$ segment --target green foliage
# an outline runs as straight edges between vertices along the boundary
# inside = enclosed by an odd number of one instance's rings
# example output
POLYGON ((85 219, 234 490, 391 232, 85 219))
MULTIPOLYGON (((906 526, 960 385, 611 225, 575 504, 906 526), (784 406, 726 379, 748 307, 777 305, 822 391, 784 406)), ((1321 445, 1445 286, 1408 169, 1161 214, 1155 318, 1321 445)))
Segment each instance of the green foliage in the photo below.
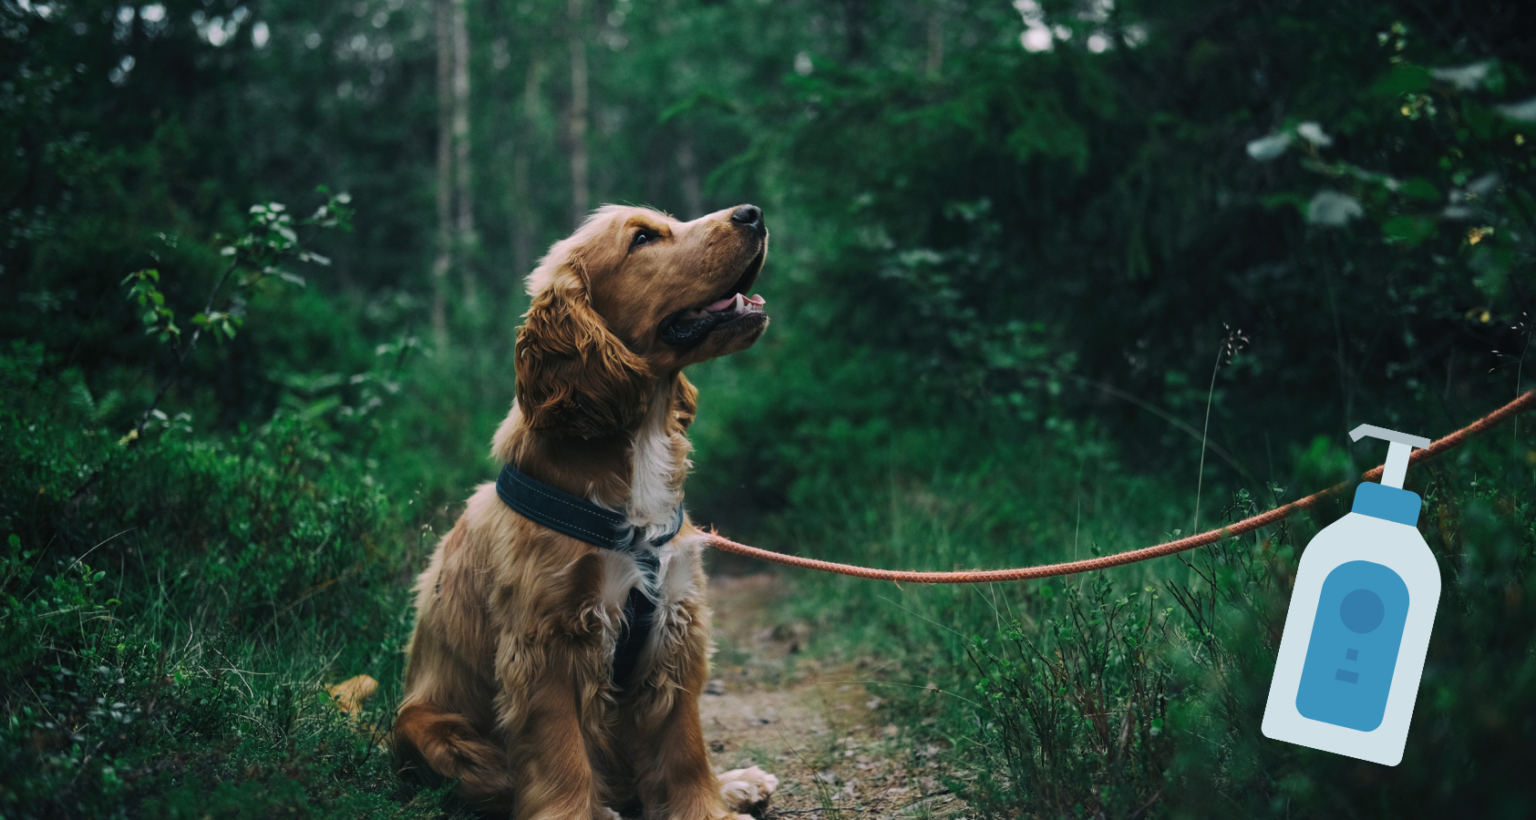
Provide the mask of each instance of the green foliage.
POLYGON ((169 341, 172 336, 179 337, 180 329, 174 324, 174 311, 165 306, 165 296, 158 288, 160 276, 156 269, 145 269, 131 273, 123 279, 122 284, 130 286, 128 298, 137 301, 138 305, 145 310, 141 320, 145 326, 145 335, 156 335, 162 343, 169 341))
MULTIPOLYGON (((0 360, 6 399, 0 411, 0 458, 9 466, 0 482, 0 525, 10 534, 0 562, 0 663, 8 670, 0 694, 7 706, 0 811, 15 817, 96 816, 321 816, 434 815, 441 809, 432 793, 407 802, 373 738, 341 716, 319 686, 365 670, 394 686, 409 625, 407 594, 400 580, 418 546, 390 544, 405 528, 398 511, 360 462, 335 458, 334 438, 312 420, 283 413, 262 428, 224 440, 197 437, 185 424, 167 423, 142 445, 114 458, 115 468, 84 492, 71 496, 96 462, 122 446, 71 407, 68 393, 37 377, 49 364, 36 345, 17 345, 0 360)), ((362 721, 387 727, 390 706, 374 703, 362 721)))

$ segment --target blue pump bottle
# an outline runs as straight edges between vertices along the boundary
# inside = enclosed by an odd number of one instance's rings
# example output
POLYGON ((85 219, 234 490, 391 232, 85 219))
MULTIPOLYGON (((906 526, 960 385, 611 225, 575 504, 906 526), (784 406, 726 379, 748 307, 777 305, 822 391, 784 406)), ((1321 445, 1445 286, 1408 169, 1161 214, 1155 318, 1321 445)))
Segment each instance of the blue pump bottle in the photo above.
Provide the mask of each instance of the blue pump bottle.
POLYGON ((1381 483, 1359 484, 1351 512, 1319 533, 1302 554, 1262 725, 1265 736, 1395 767, 1401 761, 1441 588, 1438 565, 1416 527, 1422 503, 1419 495, 1402 489, 1411 449, 1429 446, 1429 440, 1363 424, 1349 434, 1354 441, 1368 435, 1391 443, 1381 483))

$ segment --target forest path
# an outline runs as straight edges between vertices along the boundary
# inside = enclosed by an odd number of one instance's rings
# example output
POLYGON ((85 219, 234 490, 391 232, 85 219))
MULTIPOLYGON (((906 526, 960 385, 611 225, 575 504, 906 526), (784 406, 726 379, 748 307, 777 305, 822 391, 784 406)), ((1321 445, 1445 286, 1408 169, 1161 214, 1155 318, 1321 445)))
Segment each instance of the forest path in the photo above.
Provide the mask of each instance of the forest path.
POLYGON ((872 679, 872 661, 838 663, 807 656, 805 650, 811 630, 803 623, 779 623, 770 604, 789 592, 776 574, 710 578, 709 592, 717 651, 711 683, 699 704, 705 737, 719 770, 756 765, 779 778, 780 784, 764 820, 880 820, 948 818, 964 806, 937 778, 941 748, 925 744, 920 748, 881 706, 883 699, 868 690, 882 688, 872 679))

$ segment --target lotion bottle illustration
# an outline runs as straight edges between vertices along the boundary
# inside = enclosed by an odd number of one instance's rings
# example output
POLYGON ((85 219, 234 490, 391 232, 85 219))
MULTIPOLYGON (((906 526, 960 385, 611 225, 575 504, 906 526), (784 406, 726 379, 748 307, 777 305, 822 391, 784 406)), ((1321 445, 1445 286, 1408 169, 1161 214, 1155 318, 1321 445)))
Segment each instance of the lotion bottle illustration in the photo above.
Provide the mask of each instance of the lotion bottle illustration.
POLYGON ((1349 433, 1354 441, 1367 436, 1391 442, 1381 483, 1360 483, 1350 513, 1321 531, 1309 544, 1301 557, 1262 726, 1264 736, 1391 766, 1400 763, 1442 587, 1437 561, 1416 528, 1422 502, 1418 494, 1402 489, 1411 449, 1428 447, 1430 440, 1364 424, 1349 433))

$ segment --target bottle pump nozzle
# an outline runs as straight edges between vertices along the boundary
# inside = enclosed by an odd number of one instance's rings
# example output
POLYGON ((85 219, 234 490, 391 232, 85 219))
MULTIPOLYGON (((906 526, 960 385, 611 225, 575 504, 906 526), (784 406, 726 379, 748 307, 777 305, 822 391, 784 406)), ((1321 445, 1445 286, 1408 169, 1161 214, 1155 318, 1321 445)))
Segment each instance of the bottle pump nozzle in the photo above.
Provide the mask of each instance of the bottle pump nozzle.
POLYGON ((1351 431, 1349 435, 1354 442, 1366 436, 1390 442, 1389 450, 1380 483, 1385 486, 1401 489, 1404 482, 1411 450, 1415 448, 1427 448, 1431 443, 1430 439, 1410 435, 1364 423, 1351 431))

